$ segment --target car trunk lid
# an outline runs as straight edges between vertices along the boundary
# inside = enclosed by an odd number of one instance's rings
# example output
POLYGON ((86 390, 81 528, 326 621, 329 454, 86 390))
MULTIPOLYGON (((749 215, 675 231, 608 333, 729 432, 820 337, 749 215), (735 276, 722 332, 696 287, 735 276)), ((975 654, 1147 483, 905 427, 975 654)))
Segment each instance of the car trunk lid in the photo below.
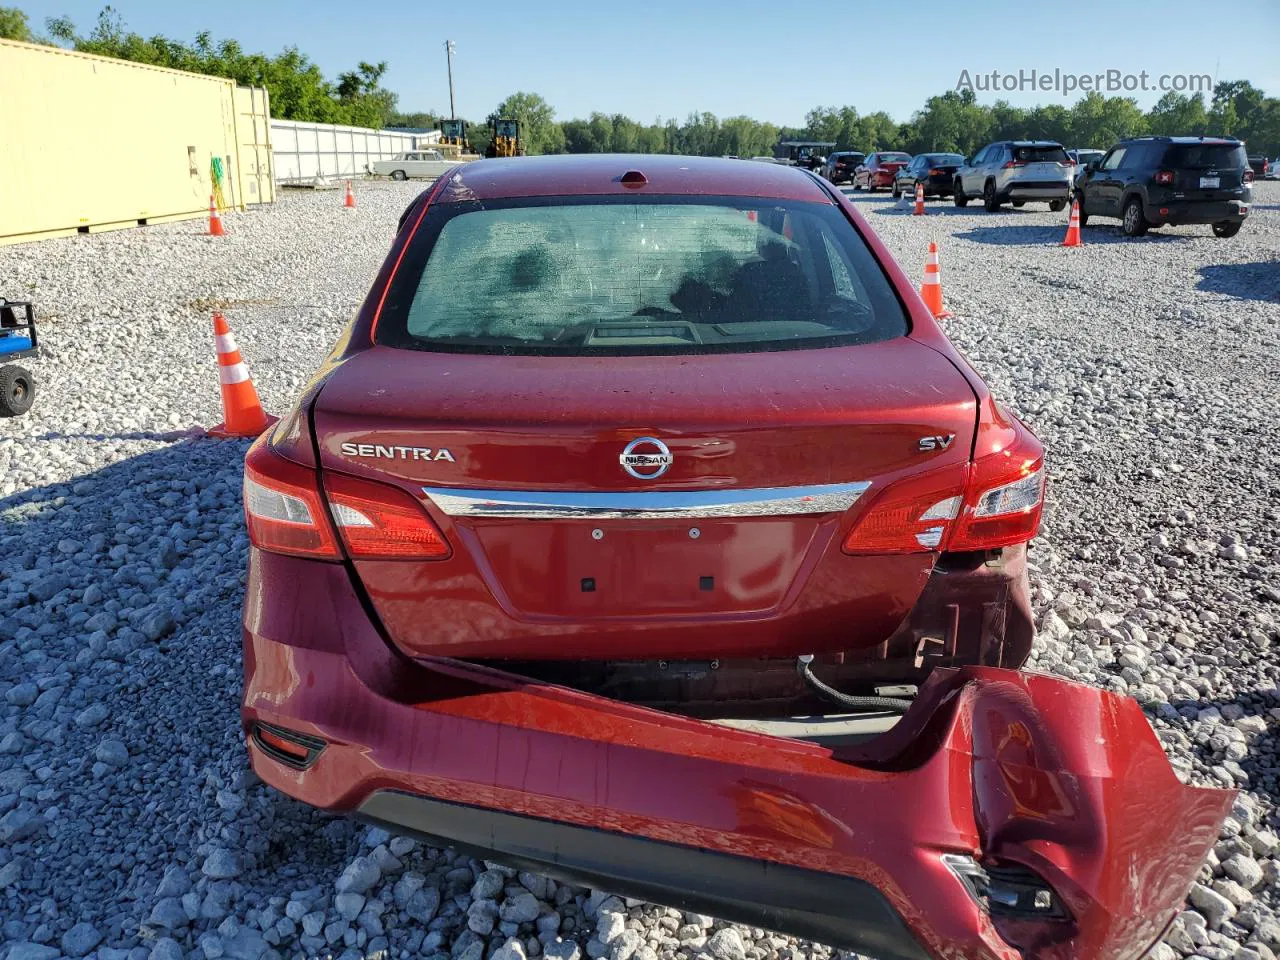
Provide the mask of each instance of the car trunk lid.
MULTIPOLYGON (((912 605, 932 564, 929 554, 859 559, 857 586, 837 586, 833 562, 854 562, 840 553, 851 510, 888 483, 912 474, 968 462, 977 408, 971 387, 946 357, 907 337, 853 347, 711 355, 553 358, 422 352, 376 347, 349 359, 330 377, 315 403, 314 420, 322 469, 394 483, 417 499, 441 527, 454 552, 448 561, 359 561, 354 566, 394 639, 413 652, 439 652, 457 626, 440 621, 449 602, 467 623, 466 655, 534 655, 527 646, 512 651, 504 640, 520 622, 544 636, 581 631, 584 622, 625 622, 650 630, 659 646, 662 623, 724 623, 766 620, 789 608, 855 601, 863 629, 887 635, 912 605), (488 606, 508 627, 479 636, 475 606, 488 606), (666 465, 654 440, 670 451, 666 465)), ((831 630, 830 645, 843 643, 859 629, 831 630)))

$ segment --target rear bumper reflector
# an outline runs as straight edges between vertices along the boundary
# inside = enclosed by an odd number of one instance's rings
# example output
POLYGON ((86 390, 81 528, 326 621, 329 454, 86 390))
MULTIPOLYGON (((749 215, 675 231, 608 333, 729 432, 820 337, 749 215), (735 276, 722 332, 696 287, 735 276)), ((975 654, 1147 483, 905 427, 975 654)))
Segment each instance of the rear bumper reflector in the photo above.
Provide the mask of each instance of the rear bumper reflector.
POLYGON ((443 512, 451 516, 545 519, 585 518, 597 519, 696 518, 776 516, 842 512, 850 508, 870 486, 869 482, 803 486, 723 490, 630 492, 609 493, 496 490, 424 487, 424 491, 443 512))
POLYGON ((252 724, 251 735, 254 744, 272 759, 296 769, 305 769, 313 763, 325 747, 324 740, 291 731, 258 721, 252 724))

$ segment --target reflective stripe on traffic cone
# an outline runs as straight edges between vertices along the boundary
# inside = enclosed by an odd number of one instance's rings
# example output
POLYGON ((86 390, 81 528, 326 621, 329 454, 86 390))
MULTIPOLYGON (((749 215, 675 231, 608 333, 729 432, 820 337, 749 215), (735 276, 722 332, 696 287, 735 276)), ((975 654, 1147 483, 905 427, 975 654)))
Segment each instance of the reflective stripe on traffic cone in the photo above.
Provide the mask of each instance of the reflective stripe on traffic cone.
POLYGON ((1070 213, 1068 230, 1062 246, 1072 247, 1082 245, 1082 241, 1080 229, 1080 216, 1078 200, 1073 200, 1070 213))
POLYGON ((224 411, 224 422, 210 429, 209 434, 221 437, 255 437, 265 430, 277 419, 265 414, 247 368, 225 318, 221 313, 214 313, 213 320, 219 377, 224 411))
POLYGON ((211 194, 209 209, 209 228, 208 235, 213 236, 222 236, 226 233, 220 216, 217 209, 214 196, 211 194))
POLYGON ((923 283, 920 290, 921 297, 936 319, 951 317, 953 315, 943 309, 938 250, 936 242, 930 242, 923 283))
POLYGON ((913 215, 918 216, 925 214, 924 197, 923 185, 917 182, 915 188, 915 203, 913 215))
POLYGON ((344 182, 346 185, 344 203, 344 208, 355 209, 356 207, 356 201, 352 189, 350 179, 344 182))

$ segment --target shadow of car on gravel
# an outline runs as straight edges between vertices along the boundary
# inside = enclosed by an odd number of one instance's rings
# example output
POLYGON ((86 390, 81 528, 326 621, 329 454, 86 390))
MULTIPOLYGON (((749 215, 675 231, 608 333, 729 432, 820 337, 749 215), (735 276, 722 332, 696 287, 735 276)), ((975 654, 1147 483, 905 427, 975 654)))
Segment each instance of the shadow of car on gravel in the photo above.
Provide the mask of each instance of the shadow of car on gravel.
POLYGON ((1202 291, 1222 294, 1233 298, 1255 300, 1272 303, 1280 303, 1280 262, 1274 260, 1243 263, 1217 264, 1207 265, 1199 268, 1200 279, 1195 288, 1202 291))
POLYGON ((22 491, 0 499, 6 560, 0 580, 0 740, 10 739, 0 758, 0 867, 18 863, 0 896, 0 911, 17 923, 17 940, 31 939, 44 923, 53 943, 76 921, 92 921, 103 935, 102 947, 132 947, 170 931, 149 920, 166 870, 180 871, 210 905, 211 930, 226 908, 243 915, 246 893, 261 897, 333 880, 360 845, 361 826, 317 811, 265 787, 250 770, 238 718, 242 688, 240 607, 243 599, 247 546, 241 510, 240 478, 247 443, 200 438, 164 445, 67 480, 22 491), (231 850, 237 867, 234 876, 201 877, 208 844, 231 850), (50 892, 76 906, 51 920, 39 913, 50 892))
MULTIPOLYGON (((955 237, 993 245, 1031 245, 1048 246, 1061 245, 1066 233, 1066 221, 1060 226, 1049 226, 1015 225, 984 227, 975 227, 965 231, 954 233, 955 237)), ((1131 242, 1131 238, 1125 237, 1119 229, 1097 229, 1089 227, 1082 234, 1083 243, 1101 243, 1106 244, 1131 242)), ((1180 235, 1168 235, 1152 232, 1138 242, 1185 242, 1196 238, 1180 235)))
MULTIPOLYGON (((926 203, 926 213, 922 216, 975 216, 975 208, 958 208, 953 205, 939 204, 931 206, 926 203)), ((908 198, 906 203, 902 204, 898 201, 894 201, 894 207, 889 209, 876 209, 875 213, 880 215, 901 216, 899 215, 913 216, 914 202, 908 198)), ((1024 211, 1012 211, 1020 214, 1024 211)), ((981 212, 980 206, 977 212, 981 212)))

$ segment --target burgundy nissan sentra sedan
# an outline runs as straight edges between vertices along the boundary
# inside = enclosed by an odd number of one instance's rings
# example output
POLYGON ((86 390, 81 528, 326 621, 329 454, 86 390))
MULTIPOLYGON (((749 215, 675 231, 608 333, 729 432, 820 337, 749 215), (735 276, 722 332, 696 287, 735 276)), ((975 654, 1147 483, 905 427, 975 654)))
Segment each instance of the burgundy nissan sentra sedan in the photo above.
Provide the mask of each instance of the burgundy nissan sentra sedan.
POLYGON ((244 502, 251 544, 245 615, 244 729, 254 768, 266 782, 301 800, 568 880, 826 941, 883 958, 1137 958, 1179 908, 1233 795, 1180 785, 1135 702, 1047 676, 1017 672, 1033 640, 1024 555, 1039 523, 1044 490, 1043 447, 952 348, 891 256, 844 196, 794 167, 681 157, 578 156, 477 161, 454 169, 411 205, 361 311, 292 411, 247 453, 244 502))

